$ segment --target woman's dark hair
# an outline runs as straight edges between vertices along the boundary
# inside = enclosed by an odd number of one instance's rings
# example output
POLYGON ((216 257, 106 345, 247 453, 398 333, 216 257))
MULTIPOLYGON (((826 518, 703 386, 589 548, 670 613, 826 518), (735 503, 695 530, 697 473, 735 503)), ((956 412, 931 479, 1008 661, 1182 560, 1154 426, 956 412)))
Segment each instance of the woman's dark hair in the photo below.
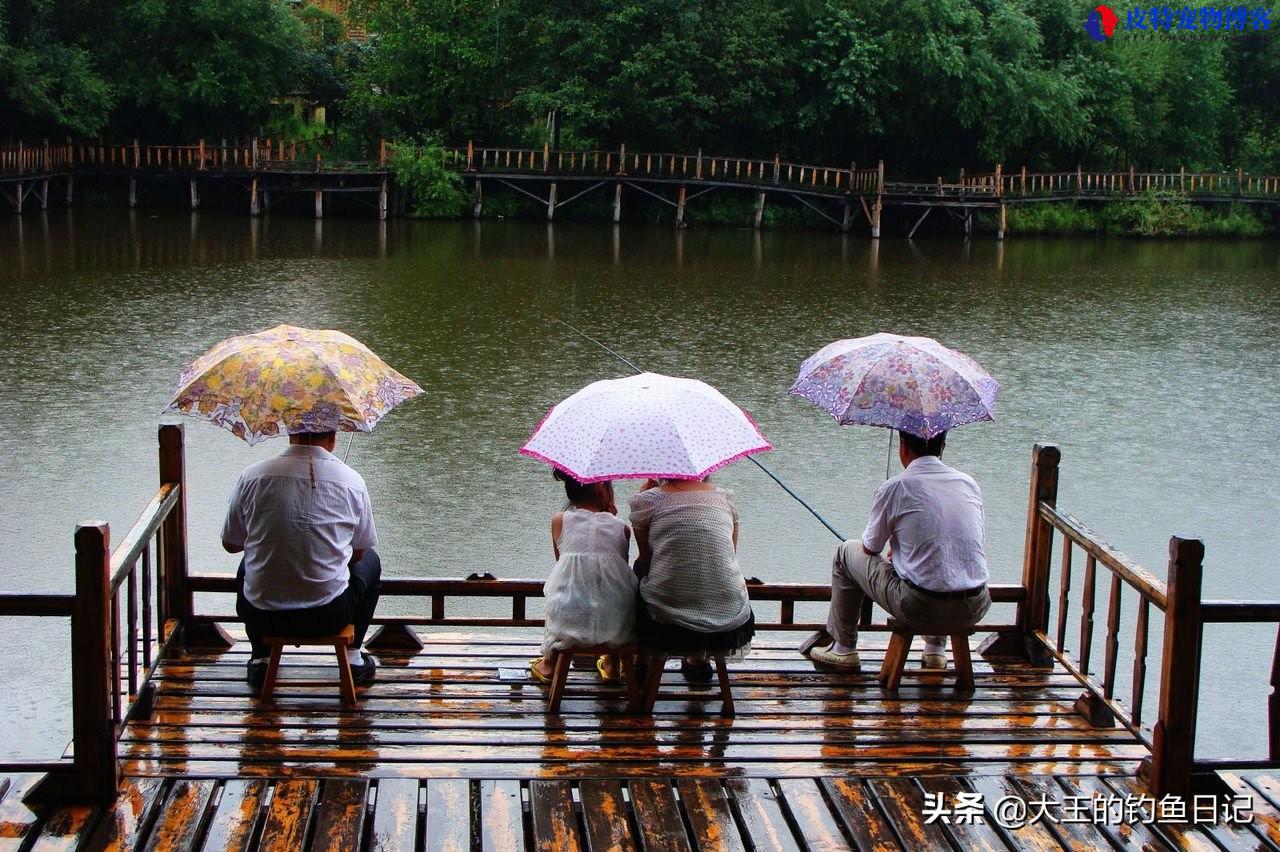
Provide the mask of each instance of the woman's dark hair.
POLYGON ((576 504, 590 501, 595 495, 595 485, 582 483, 556 468, 553 472, 554 479, 564 482, 566 496, 570 503, 576 504))
POLYGON ((946 431, 942 432, 930 439, 925 439, 910 433, 899 430, 900 441, 916 456, 940 456, 945 448, 946 438, 946 431))

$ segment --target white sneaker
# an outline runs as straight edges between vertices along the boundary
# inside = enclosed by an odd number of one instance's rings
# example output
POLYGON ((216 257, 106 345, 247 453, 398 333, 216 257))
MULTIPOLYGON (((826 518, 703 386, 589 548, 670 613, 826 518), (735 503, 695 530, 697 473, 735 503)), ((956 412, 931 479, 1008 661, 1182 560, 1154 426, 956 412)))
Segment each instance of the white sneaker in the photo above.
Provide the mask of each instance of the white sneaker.
POLYGON ((923 669, 944 670, 947 668, 947 656, 945 650, 939 651, 926 650, 922 655, 921 661, 923 669))
POLYGON ((833 646, 814 647, 808 654, 810 660, 823 666, 853 671, 861 671, 860 654, 855 650, 845 653, 839 653, 835 651, 833 646))

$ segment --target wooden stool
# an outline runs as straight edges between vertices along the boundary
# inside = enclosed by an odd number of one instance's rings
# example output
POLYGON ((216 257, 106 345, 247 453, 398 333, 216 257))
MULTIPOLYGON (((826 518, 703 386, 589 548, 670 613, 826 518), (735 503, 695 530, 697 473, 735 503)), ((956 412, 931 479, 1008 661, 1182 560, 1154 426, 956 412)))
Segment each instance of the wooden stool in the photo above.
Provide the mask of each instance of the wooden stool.
MULTIPOLYGON (((652 715, 656 702, 664 669, 668 656, 661 654, 648 654, 647 659, 648 670, 642 693, 634 709, 645 715, 652 715)), ((722 717, 731 718, 736 715, 724 655, 708 655, 714 663, 719 685, 722 717)))
POLYGON ((263 641, 270 649, 270 656, 266 674, 259 697, 262 702, 271 704, 277 677, 281 655, 285 645, 300 646, 333 646, 338 664, 340 692, 343 703, 350 706, 358 703, 350 664, 347 658, 347 651, 354 638, 354 625, 349 625, 337 634, 326 636, 295 637, 291 636, 264 636, 263 641))
POLYGON ((629 705, 635 702, 638 691, 633 668, 633 660, 636 650, 632 645, 615 648, 605 646, 592 646, 590 647, 577 647, 555 652, 555 665, 548 698, 547 710, 551 713, 559 713, 560 707, 566 688, 569 671, 573 657, 590 655, 594 658, 607 654, 616 654, 619 659, 619 668, 629 705))
MULTIPOLYGON (((911 628, 891 622, 892 635, 886 655, 879 674, 879 682, 886 691, 892 694, 897 691, 910 651, 915 632, 911 628)), ((970 654, 969 639, 972 632, 968 631, 949 635, 956 678, 956 690, 962 692, 972 692, 975 688, 975 684, 970 654)), ((928 670, 941 672, 946 670, 928 670)))

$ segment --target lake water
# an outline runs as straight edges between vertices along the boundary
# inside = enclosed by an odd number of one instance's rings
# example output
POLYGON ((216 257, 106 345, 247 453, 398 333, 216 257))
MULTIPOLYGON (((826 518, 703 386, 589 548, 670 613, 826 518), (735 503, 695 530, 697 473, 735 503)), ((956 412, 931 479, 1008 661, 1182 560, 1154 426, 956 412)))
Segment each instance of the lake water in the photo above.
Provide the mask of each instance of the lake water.
MULTIPOLYGON (((0 533, 8 544, 0 589, 65 592, 72 588, 71 534, 76 521, 101 517, 121 536, 156 487, 155 431, 181 367, 221 338, 283 323, 344 329, 427 390, 352 444, 349 460, 370 484, 386 572, 412 576, 544 576, 552 564, 546 522, 563 500, 546 467, 515 453, 549 406, 591 381, 630 372, 610 356, 547 319, 560 316, 653 371, 702 377, 751 412, 776 448, 762 459, 847 535, 858 535, 886 465, 886 432, 838 426, 812 406, 785 393, 801 361, 828 341, 885 331, 933 336, 975 357, 1003 383, 996 420, 954 432, 945 459, 975 476, 985 492, 991 572, 998 583, 1019 580, 1031 444, 1058 442, 1063 455, 1060 503, 1163 578, 1170 533, 1206 539, 1206 597, 1277 598, 1280 500, 1269 465, 1280 440, 1280 247, 1270 242, 1148 242, 1084 240, 869 241, 865 236, 577 224, 261 219, 211 213, 75 210, 0 220, 0 506, 0 533)), ((0 754, 42 758, 57 755, 70 737, 66 624, 23 619, 0 624, 8 653, 0 659, 0 716, 9 720, 0 754)), ((1202 692, 1201 753, 1264 753, 1265 704, 1274 630, 1210 627, 1202 692)), ((826 582, 834 537, 749 463, 716 476, 739 499, 743 571, 764 580, 826 582)), ((235 563, 217 544, 226 495, 240 469, 281 449, 271 441, 251 450, 228 433, 191 419, 187 426, 191 562, 195 570, 231 572, 235 563)), ((229 613, 230 602, 213 600, 205 608, 229 613)), ((635 486, 621 484, 619 505, 635 486)))

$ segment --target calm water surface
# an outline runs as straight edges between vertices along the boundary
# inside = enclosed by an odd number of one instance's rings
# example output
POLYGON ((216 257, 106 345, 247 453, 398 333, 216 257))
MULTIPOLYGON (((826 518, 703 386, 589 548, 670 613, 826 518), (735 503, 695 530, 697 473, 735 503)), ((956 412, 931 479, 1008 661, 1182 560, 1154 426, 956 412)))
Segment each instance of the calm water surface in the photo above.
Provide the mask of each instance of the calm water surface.
MULTIPOLYGON (((101 517, 121 536, 156 487, 155 429, 181 366, 224 337, 282 323, 344 329, 428 390, 353 443, 348 461, 364 474, 373 496, 385 571, 398 576, 545 575, 551 564, 546 521, 562 499, 546 468, 515 453, 548 406, 595 379, 626 375, 626 367, 546 319, 558 316, 596 335, 650 370, 701 377, 750 410, 777 448, 764 460, 848 535, 858 534, 887 461, 884 430, 836 427, 823 413, 785 393, 801 361, 827 341, 884 330, 932 336, 980 360, 1003 383, 997 422, 966 427, 952 436, 946 460, 976 476, 986 496, 990 561, 995 581, 1019 580, 1030 446, 1049 439, 1063 448, 1061 503, 1162 577, 1170 533, 1205 538, 1207 597, 1280 597, 1274 556, 1280 547, 1272 455, 1280 442, 1280 251, 1274 243, 1055 241, 872 243, 860 236, 494 222, 430 223, 247 218, 175 212, 59 211, 0 221, 0 532, 8 546, 0 589, 62 592, 72 589, 71 534, 76 521, 101 517)), ((49 758, 70 738, 66 626, 29 619, 2 623, 0 718, 10 719, 0 754, 49 758)), ((736 492, 742 513, 741 562, 746 573, 763 579, 824 582, 834 538, 753 466, 738 464, 718 477, 736 492)), ((1266 686, 1274 632, 1226 626, 1209 630, 1202 701, 1202 752, 1263 751, 1266 686)), ((191 559, 195 570, 230 572, 235 565, 217 544, 226 495, 240 469, 281 449, 271 441, 252 450, 222 430, 187 422, 191 559)), ((230 602, 214 599, 204 609, 229 613, 230 602)))

